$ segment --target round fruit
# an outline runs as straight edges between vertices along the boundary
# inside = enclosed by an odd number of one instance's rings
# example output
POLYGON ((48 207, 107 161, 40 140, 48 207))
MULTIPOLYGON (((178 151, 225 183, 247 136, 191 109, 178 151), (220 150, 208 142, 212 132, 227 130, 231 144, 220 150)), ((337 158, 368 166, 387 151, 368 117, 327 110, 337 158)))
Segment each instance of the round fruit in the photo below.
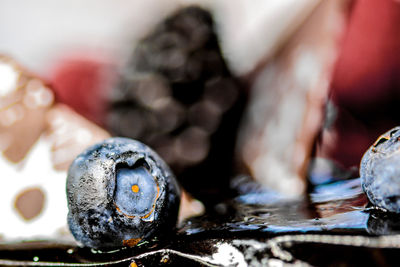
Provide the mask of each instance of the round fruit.
POLYGON ((396 127, 381 135, 377 140, 367 151, 364 155, 361 162, 360 171, 362 186, 370 201, 374 206, 382 208, 391 212, 400 213, 400 131, 400 127, 396 127))
POLYGON ((160 236, 171 231, 176 224, 180 200, 180 190, 174 176, 167 165, 155 152, 145 145, 137 141, 126 138, 111 138, 89 148, 78 156, 71 165, 68 172, 67 185, 68 206, 69 210, 68 221, 70 229, 76 240, 88 247, 97 248, 132 246, 143 240, 160 236))

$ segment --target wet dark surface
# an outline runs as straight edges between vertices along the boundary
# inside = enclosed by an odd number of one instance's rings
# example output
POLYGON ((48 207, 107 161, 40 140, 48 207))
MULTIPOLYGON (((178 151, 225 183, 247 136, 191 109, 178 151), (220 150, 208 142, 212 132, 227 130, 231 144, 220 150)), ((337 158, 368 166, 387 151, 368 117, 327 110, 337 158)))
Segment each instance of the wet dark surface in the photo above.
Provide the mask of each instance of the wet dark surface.
POLYGON ((281 263, 306 264, 321 266, 387 265, 395 265, 400 244, 400 217, 367 206, 367 200, 361 189, 359 178, 327 183, 315 187, 307 197, 295 200, 288 200, 259 186, 243 176, 235 185, 241 194, 232 200, 219 204, 205 215, 187 221, 168 237, 162 240, 140 243, 137 247, 108 252, 101 252, 68 244, 48 241, 16 243, 3 243, 0 247, 0 265, 20 264, 41 265, 48 263, 56 264, 85 264, 94 265, 103 264, 127 266, 133 262, 138 266, 171 265, 199 266, 206 265, 216 266, 229 265, 238 266, 281 263))

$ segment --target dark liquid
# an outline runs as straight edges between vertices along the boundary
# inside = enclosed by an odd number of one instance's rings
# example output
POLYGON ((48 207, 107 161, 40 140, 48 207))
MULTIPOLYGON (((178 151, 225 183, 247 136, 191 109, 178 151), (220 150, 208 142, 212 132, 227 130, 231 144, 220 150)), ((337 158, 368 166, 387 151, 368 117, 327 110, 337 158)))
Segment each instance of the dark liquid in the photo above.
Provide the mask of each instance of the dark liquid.
POLYGON ((191 265, 200 266, 205 264, 218 265, 227 263, 266 264, 272 260, 291 263, 306 263, 319 266, 342 264, 346 266, 361 265, 395 265, 400 241, 400 237, 394 236, 400 233, 400 217, 367 207, 367 200, 361 189, 359 179, 353 179, 316 186, 308 196, 297 200, 286 200, 275 194, 263 190, 240 195, 227 202, 217 205, 214 212, 209 212, 204 216, 188 220, 165 240, 157 240, 143 243, 136 247, 106 252, 95 251, 69 244, 47 241, 26 242, 9 244, 5 243, 0 246, 0 264, 21 264, 42 265, 47 263, 62 264, 103 264, 128 266, 132 261, 139 266, 170 265, 191 265))

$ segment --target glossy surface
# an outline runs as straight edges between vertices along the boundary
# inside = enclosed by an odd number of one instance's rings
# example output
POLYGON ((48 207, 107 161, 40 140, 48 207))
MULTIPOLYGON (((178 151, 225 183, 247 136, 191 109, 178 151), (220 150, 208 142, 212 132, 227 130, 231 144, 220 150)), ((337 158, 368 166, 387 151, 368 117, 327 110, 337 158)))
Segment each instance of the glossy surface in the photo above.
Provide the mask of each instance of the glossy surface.
POLYGON ((240 266, 294 263, 318 266, 343 266, 366 265, 396 266, 400 244, 400 225, 398 216, 367 207, 367 198, 362 192, 359 178, 318 185, 306 198, 294 200, 286 200, 279 196, 276 202, 270 202, 271 199, 277 199, 277 195, 266 190, 250 180, 244 178, 233 184, 241 194, 234 199, 217 205, 214 212, 209 211, 206 215, 188 220, 175 231, 171 231, 174 235, 166 239, 141 241, 137 246, 108 252, 78 247, 72 244, 56 242, 32 242, 0 245, 0 265, 21 264, 41 265, 51 262, 57 266, 82 263, 92 265, 107 264, 113 266, 126 266, 133 262, 138 266, 216 266, 234 264, 240 266))

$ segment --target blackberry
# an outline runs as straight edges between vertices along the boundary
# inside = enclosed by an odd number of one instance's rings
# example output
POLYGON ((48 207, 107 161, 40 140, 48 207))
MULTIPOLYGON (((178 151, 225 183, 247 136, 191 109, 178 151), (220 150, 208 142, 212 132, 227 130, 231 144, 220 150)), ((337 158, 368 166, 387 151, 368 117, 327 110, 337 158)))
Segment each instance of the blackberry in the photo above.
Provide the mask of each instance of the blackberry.
POLYGON ((231 74, 223 57, 214 28, 213 18, 209 12, 201 8, 193 6, 182 9, 166 19, 160 24, 146 37, 141 40, 134 50, 128 65, 121 74, 119 85, 113 90, 108 120, 108 128, 115 135, 137 139, 154 148, 171 167, 181 183, 187 190, 207 204, 216 202, 228 193, 229 181, 233 171, 233 157, 237 130, 246 100, 246 96, 239 81, 231 74))

